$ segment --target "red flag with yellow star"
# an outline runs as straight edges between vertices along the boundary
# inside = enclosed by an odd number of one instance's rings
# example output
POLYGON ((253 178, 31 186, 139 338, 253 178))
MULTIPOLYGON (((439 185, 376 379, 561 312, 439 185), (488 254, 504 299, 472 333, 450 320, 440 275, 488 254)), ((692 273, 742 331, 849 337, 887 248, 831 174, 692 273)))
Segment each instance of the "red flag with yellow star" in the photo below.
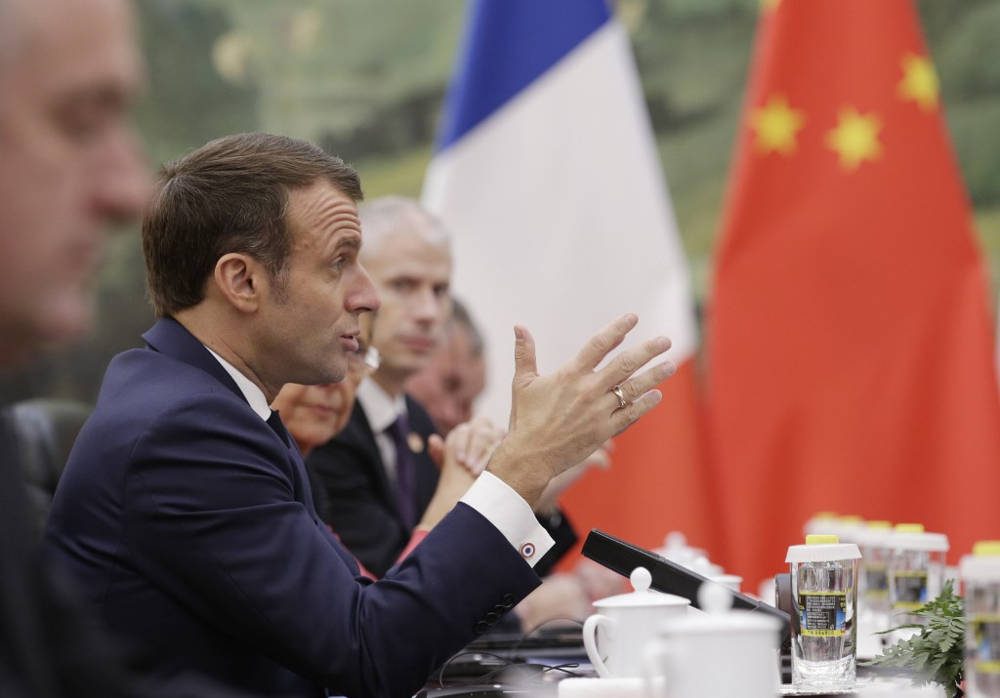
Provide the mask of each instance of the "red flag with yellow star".
POLYGON ((781 570, 787 545, 801 541, 802 523, 820 509, 921 524, 950 535, 953 557, 967 552, 976 538, 1000 538, 1000 414, 985 266, 974 237, 968 201, 946 133, 936 76, 910 0, 782 0, 765 4, 724 217, 708 320, 710 426, 728 564, 751 583, 781 570))

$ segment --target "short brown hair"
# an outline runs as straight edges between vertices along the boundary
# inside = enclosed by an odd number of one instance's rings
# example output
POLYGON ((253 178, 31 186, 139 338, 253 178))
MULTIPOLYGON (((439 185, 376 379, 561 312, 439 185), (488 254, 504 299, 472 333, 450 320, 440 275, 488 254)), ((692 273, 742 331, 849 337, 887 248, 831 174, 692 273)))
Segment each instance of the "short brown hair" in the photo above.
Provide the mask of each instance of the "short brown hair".
POLYGON ((158 316, 167 316, 200 303, 204 297, 204 286, 220 257, 231 252, 247 253, 262 262, 274 279, 280 279, 292 244, 285 217, 290 189, 309 186, 321 177, 355 202, 364 198, 357 172, 342 160, 303 140, 261 133, 246 133, 219 138, 161 168, 155 193, 142 223, 142 243, 150 298, 158 316))

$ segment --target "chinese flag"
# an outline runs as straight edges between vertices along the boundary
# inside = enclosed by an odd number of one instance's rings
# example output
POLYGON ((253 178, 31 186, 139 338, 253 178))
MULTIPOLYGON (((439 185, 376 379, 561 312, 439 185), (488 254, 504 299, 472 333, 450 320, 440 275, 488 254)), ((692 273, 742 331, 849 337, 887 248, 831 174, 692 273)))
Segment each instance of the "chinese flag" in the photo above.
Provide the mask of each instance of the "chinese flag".
POLYGON ((936 73, 922 37, 913 3, 908 0, 783 0, 765 2, 718 249, 708 328, 710 433, 727 565, 752 583, 783 569, 786 546, 801 541, 802 523, 818 509, 921 524, 950 536, 953 558, 968 552, 974 539, 1000 537, 1000 412, 985 268, 973 234, 968 202, 947 136, 936 73))

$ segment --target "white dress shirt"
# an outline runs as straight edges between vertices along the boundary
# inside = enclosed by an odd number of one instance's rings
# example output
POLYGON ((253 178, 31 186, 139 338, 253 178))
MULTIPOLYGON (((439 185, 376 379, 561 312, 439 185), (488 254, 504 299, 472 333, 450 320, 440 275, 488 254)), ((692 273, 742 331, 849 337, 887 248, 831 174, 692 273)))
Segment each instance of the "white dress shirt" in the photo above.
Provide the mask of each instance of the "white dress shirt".
MULTIPOLYGON (((485 470, 460 500, 477 511, 496 527, 531 567, 555 544, 550 535, 538 522, 527 502, 502 480, 485 470)), ((388 442, 388 452, 379 447, 384 463, 393 463, 390 479, 395 480, 395 448, 384 431, 405 409, 405 398, 392 399, 372 379, 366 379, 359 387, 357 396, 379 443, 379 435, 388 442), (373 414, 368 413, 368 404, 362 398, 363 392, 369 394, 368 401, 373 403, 373 414), (369 383, 375 388, 364 388, 369 383), (381 427, 373 420, 377 417, 381 427)), ((255 413, 266 421, 272 412, 261 389, 217 353, 205 347, 233 379, 255 413)))
POLYGON ((373 433, 387 477, 391 483, 396 483, 396 449, 393 440, 385 431, 394 423, 400 415, 407 413, 404 395, 392 397, 373 379, 366 377, 359 386, 356 393, 356 398, 366 417, 373 433))
POLYGON ((205 347, 233 379, 252 409, 265 422, 270 416, 272 411, 262 390, 231 364, 207 346, 205 347))

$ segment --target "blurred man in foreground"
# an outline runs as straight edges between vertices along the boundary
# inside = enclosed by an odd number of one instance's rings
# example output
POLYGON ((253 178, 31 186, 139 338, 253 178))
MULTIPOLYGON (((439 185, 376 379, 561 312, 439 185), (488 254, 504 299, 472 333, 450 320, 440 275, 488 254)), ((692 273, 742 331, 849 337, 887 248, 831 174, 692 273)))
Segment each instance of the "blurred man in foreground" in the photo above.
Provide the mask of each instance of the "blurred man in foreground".
POLYGON ((413 694, 440 663, 495 621, 540 582, 530 567, 551 543, 530 512, 549 481, 651 409, 662 397, 654 387, 674 371, 669 361, 632 375, 670 345, 665 338, 651 339, 596 368, 636 324, 637 317, 625 314, 591 339, 571 361, 549 377, 537 374, 533 339, 525 328, 515 328, 515 372, 510 430, 494 454, 488 469, 409 557, 372 585, 315 514, 303 461, 281 422, 268 406, 284 383, 313 384, 343 380, 349 352, 357 351, 358 316, 379 306, 370 278, 358 260, 363 238, 355 202, 362 197, 358 176, 340 160, 305 142, 258 133, 219 138, 165 168, 142 229, 148 284, 160 321, 145 335, 148 347, 124 352, 110 363, 94 414, 77 441, 56 495, 46 539, 48 550, 75 571, 84 590, 124 641, 144 654, 153 675, 167 679, 192 668, 228 684, 278 696, 404 696, 413 694))
POLYGON ((149 184, 126 116, 141 75, 128 4, 119 0, 0 0, 0 259, 0 362, 5 364, 30 358, 40 348, 77 337, 91 326, 92 288, 102 255, 107 225, 134 217, 144 201, 149 184))
MULTIPOLYGON (((41 350, 76 337, 90 327, 92 289, 107 226, 134 216, 143 203, 148 184, 126 113, 142 73, 133 39, 132 17, 127 4, 120 0, 0 0, 0 367, 6 368, 34 357, 41 350)), ((19 456, 4 416, 0 420, 0 696, 43 698, 74 695, 137 695, 114 664, 103 641, 76 610, 62 581, 40 562, 18 467, 19 456)))

